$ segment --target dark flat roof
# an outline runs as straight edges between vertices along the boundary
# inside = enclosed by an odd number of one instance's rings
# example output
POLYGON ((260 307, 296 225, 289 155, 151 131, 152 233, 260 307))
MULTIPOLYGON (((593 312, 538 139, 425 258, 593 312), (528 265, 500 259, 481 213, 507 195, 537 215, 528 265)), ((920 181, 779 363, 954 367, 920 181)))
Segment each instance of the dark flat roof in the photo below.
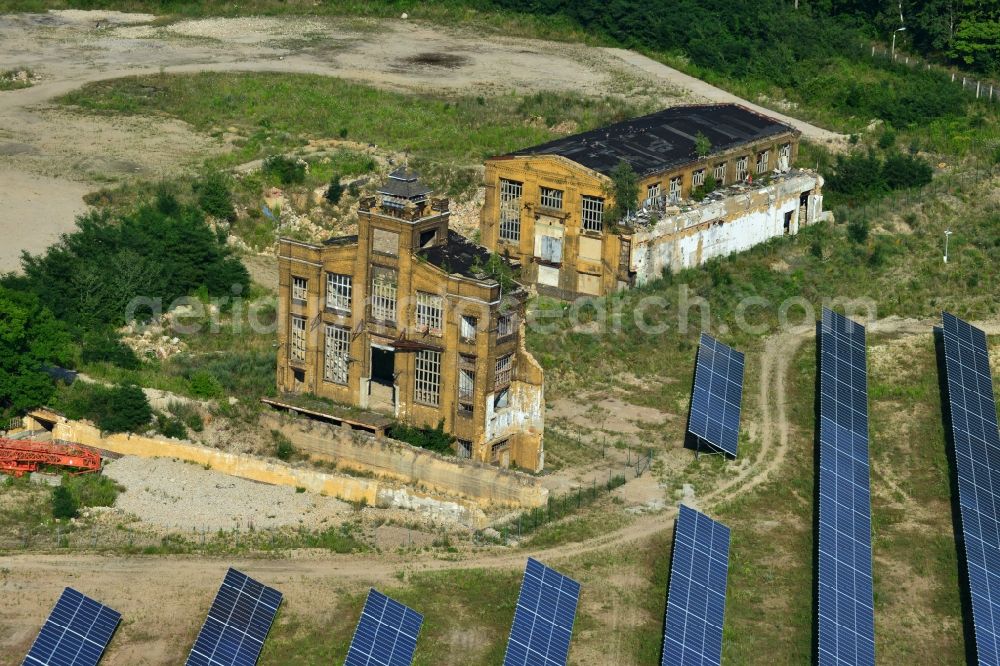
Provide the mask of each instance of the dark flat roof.
POLYGON ((447 239, 445 243, 418 250, 417 254, 425 259, 430 263, 450 273, 456 273, 475 279, 480 279, 472 270, 473 266, 477 264, 481 267, 485 267, 490 258, 490 253, 486 248, 473 243, 456 231, 449 230, 447 239))
POLYGON ((324 245, 331 246, 341 246, 355 244, 358 242, 358 235, 349 235, 332 237, 323 241, 324 245))
POLYGON ((792 127, 736 104, 716 104, 672 107, 647 115, 510 153, 509 156, 543 155, 559 155, 600 173, 609 175, 621 160, 627 161, 638 175, 643 176, 662 171, 697 160, 694 137, 700 132, 711 141, 711 155, 761 139, 792 131, 792 127))

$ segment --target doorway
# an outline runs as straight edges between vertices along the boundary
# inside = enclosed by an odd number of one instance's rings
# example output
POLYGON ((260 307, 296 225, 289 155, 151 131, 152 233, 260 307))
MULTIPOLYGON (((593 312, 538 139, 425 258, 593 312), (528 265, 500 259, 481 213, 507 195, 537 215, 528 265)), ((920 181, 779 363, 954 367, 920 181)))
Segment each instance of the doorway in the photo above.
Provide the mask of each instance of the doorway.
POLYGON ((387 410, 391 412, 395 410, 395 352, 392 348, 372 345, 371 352, 370 408, 377 410, 387 410))

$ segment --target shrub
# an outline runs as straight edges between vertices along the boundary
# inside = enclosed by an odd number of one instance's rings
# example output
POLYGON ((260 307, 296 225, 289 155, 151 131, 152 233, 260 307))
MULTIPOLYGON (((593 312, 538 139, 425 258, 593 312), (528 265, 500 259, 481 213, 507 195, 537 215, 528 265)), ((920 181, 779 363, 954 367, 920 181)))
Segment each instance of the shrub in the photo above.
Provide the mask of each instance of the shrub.
POLYGON ((440 453, 451 453, 456 438, 444 431, 444 422, 442 419, 434 429, 427 429, 416 427, 401 423, 395 423, 388 430, 389 437, 406 442, 412 445, 440 453))
POLYGON ((158 431, 166 437, 177 439, 187 439, 187 430, 183 422, 175 417, 171 417, 165 414, 159 413, 156 416, 156 426, 158 431))
POLYGON ((864 217, 858 216, 853 218, 848 222, 847 229, 848 237, 855 243, 862 244, 867 240, 869 232, 869 223, 864 217))
POLYGON ((883 166, 883 178, 887 186, 891 189, 897 189, 918 188, 930 183, 933 177, 933 169, 927 162, 915 156, 896 153, 888 157, 883 166))
POLYGON ((74 476, 64 476, 62 486, 67 487, 78 507, 109 507, 113 505, 121 489, 113 480, 98 473, 90 473, 74 476))
POLYGON ((888 150, 896 145, 896 132, 890 127, 886 127, 878 138, 878 146, 883 150, 888 150))
MULTIPOLYGON (((78 515, 79 507, 78 503, 69 489, 64 484, 53 488, 51 499, 53 516, 58 519, 69 519, 74 518, 78 515)), ((64 480, 69 477, 64 477, 64 480)))
POLYGON ((198 205, 206 213, 216 218, 231 221, 237 219, 233 203, 229 178, 223 173, 219 171, 211 171, 201 177, 194 185, 194 190, 198 197, 198 205))
POLYGON ((275 446, 275 451, 274 455, 279 459, 285 461, 291 460, 294 456, 296 451, 290 439, 278 430, 272 430, 271 433, 275 446))
POLYGON ((212 374, 204 370, 199 370, 192 373, 189 379, 191 391, 194 395, 203 398, 211 399, 220 397, 223 393, 223 389, 218 379, 212 374))
POLYGON ((101 430, 109 432, 135 432, 147 426, 152 418, 152 410, 142 389, 134 385, 125 385, 110 387, 94 384, 88 384, 77 381, 63 397, 59 404, 66 415, 73 419, 88 419, 94 422, 101 430))
POLYGON ((141 362, 132 349, 123 343, 114 331, 107 329, 85 336, 83 340, 81 358, 84 363, 108 363, 127 370, 135 370, 141 366, 141 362))
POLYGON ((335 175, 331 180, 329 185, 323 197, 331 204, 336 205, 341 199, 344 192, 344 187, 341 185, 339 177, 335 175))
POLYGON ((307 165, 304 161, 279 155, 274 155, 265 159, 263 163, 263 170, 266 175, 276 178, 283 185, 304 183, 307 165))
POLYGON ((198 409, 192 405, 184 402, 173 401, 168 404, 167 411, 184 424, 189 429, 196 432, 201 432, 204 428, 204 421, 198 409))

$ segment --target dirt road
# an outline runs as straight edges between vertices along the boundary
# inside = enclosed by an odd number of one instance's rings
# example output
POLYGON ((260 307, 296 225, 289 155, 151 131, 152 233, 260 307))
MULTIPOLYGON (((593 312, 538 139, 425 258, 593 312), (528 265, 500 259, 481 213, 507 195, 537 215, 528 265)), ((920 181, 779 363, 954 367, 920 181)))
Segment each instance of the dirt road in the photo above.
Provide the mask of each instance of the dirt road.
MULTIPOLYGON (((645 97, 662 104, 736 100, 734 96, 632 52, 561 43, 480 35, 402 20, 375 22, 294 17, 205 19, 154 27, 151 15, 74 11, 0 16, 0 60, 5 67, 28 68, 43 77, 33 88, 0 93, 0 231, 6 241, 0 255, 0 272, 14 269, 21 249, 37 251, 72 227, 75 215, 84 210, 81 194, 104 184, 134 177, 157 177, 193 168, 208 156, 225 148, 219 140, 196 133, 183 123, 168 119, 83 116, 53 105, 51 100, 88 82, 156 72, 237 71, 271 71, 335 76, 402 90, 415 91, 430 89, 485 94, 539 90, 575 91, 585 95, 645 97)), ((806 136, 821 141, 838 140, 831 132, 795 121, 806 136)))

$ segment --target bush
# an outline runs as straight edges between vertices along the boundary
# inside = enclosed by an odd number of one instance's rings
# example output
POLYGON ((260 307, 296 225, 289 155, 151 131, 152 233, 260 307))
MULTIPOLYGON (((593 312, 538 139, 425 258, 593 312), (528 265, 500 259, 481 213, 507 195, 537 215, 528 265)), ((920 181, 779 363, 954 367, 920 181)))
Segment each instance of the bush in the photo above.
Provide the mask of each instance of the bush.
MULTIPOLYGON (((69 519, 77 517, 79 509, 79 504, 69 489, 64 484, 53 488, 51 499, 53 516, 58 519, 69 519)), ((69 477, 64 477, 64 480, 69 477)))
POLYGON ((236 220, 236 214, 233 204, 229 177, 220 171, 211 171, 201 177, 194 185, 194 190, 198 197, 198 205, 206 213, 216 218, 231 221, 236 220))
POLYGON ((176 439, 186 439, 188 434, 184 423, 179 419, 175 417, 171 417, 159 412, 156 416, 156 428, 163 436, 176 439))
POLYGON ((73 419, 88 419, 94 422, 101 430, 109 432, 134 432, 143 430, 152 420, 152 410, 142 389, 134 385, 127 385, 108 387, 96 384, 88 384, 77 381, 63 397, 59 404, 66 415, 73 419))
POLYGON ((890 127, 886 127, 878 138, 878 146, 883 150, 888 150, 896 145, 896 132, 890 127))
POLYGON ((188 428, 195 432, 201 432, 204 428, 204 421, 198 409, 192 405, 183 402, 173 401, 168 404, 168 412, 174 416, 188 428))
POLYGON ((849 220, 847 227, 847 233, 849 238, 855 243, 862 244, 867 240, 869 232, 869 222, 864 218, 859 216, 849 220))
POLYGON ((223 389, 218 379, 212 374, 204 370, 200 370, 192 373, 189 380, 192 393, 198 397, 210 399, 221 397, 223 393, 223 389))
POLYGON ((452 447, 456 438, 444 431, 444 422, 442 419, 434 429, 428 429, 420 428, 401 423, 395 423, 388 429, 388 436, 415 446, 440 453, 453 453, 452 447))
POLYGON ((81 358, 84 363, 108 363, 127 370, 135 370, 141 366, 141 362, 132 349, 123 343, 114 331, 105 329, 105 330, 85 336, 83 340, 81 358))
POLYGON ((271 433, 275 446, 275 451, 274 455, 279 459, 285 461, 291 460, 295 455, 296 451, 290 439, 278 430, 272 430, 271 433))
POLYGON ((121 489, 113 480, 98 473, 88 473, 74 476, 64 476, 62 486, 67 488, 71 494, 78 507, 109 507, 113 505, 121 489))
POLYGON ((887 186, 894 190, 898 189, 919 188, 930 183, 933 177, 933 169, 926 161, 914 156, 897 153, 889 156, 886 160, 883 167, 883 178, 887 186))
POLYGON ((329 185, 323 197, 331 204, 336 205, 341 199, 344 192, 344 187, 341 185, 339 177, 335 175, 331 180, 329 185))
POLYGON ((304 183, 307 165, 304 161, 279 155, 274 155, 265 159, 263 163, 263 170, 266 175, 276 178, 283 185, 304 183))

